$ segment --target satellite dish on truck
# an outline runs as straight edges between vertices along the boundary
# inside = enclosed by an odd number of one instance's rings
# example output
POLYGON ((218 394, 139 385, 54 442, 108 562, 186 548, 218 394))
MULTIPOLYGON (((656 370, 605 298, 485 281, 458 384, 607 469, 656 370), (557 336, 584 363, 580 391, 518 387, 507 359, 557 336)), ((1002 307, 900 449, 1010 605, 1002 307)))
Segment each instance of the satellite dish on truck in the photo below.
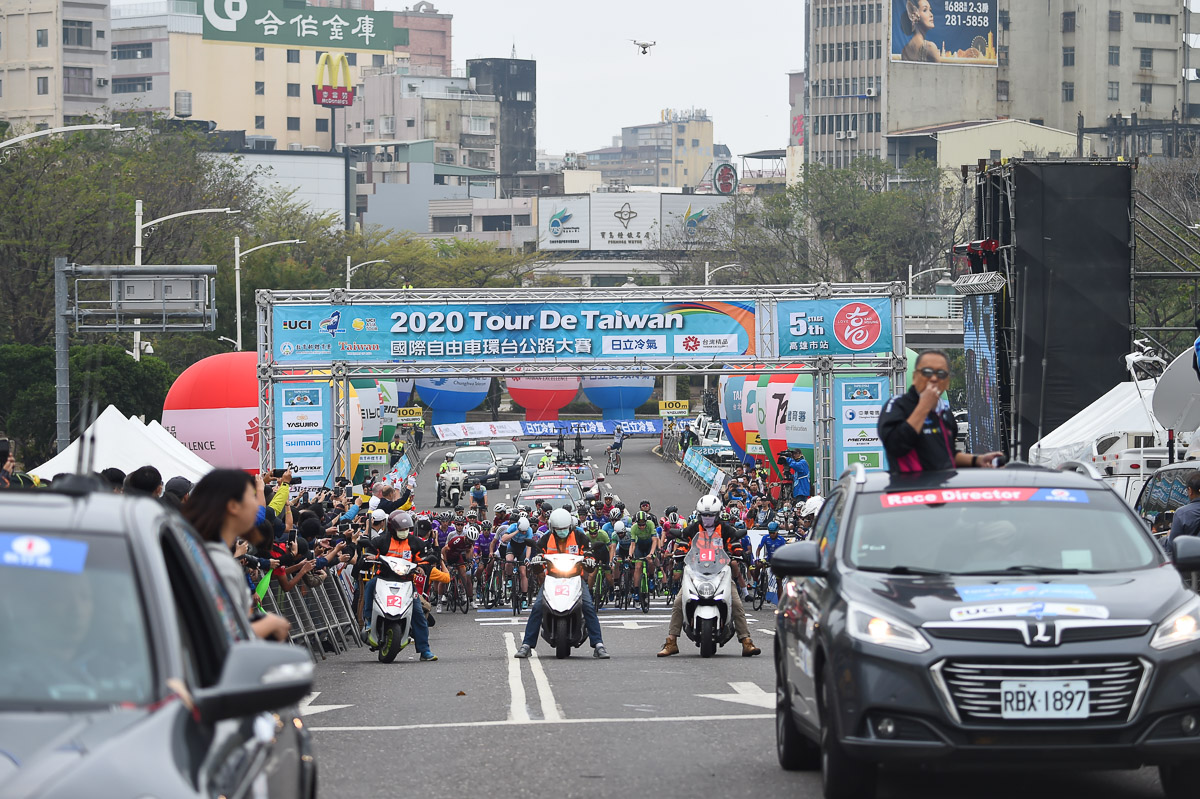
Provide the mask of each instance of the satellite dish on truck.
POLYGON ((1189 349, 1175 358, 1159 378, 1151 399, 1152 410, 1158 422, 1163 428, 1177 431, 1193 431, 1200 427, 1200 380, 1192 367, 1193 351, 1189 349))

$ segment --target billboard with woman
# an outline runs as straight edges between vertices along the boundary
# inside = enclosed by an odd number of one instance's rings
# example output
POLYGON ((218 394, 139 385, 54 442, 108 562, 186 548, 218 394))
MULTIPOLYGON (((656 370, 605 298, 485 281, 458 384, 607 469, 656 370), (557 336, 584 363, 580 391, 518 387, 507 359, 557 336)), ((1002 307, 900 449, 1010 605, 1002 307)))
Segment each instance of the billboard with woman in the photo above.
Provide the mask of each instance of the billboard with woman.
POLYGON ((997 63, 995 43, 997 13, 995 0, 892 0, 892 61, 996 67, 997 63))

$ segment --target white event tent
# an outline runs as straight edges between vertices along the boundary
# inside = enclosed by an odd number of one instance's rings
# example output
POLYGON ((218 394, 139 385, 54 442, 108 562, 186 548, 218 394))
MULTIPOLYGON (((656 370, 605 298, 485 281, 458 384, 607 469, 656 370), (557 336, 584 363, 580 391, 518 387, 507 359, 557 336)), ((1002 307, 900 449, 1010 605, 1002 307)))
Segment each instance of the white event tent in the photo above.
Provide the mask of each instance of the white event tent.
POLYGON ((129 418, 111 404, 99 416, 82 436, 49 461, 29 471, 41 479, 51 479, 59 473, 75 473, 78 467, 79 450, 83 439, 87 440, 93 451, 90 467, 93 471, 114 467, 128 473, 143 466, 150 465, 158 469, 164 481, 176 476, 182 476, 194 482, 212 470, 212 466, 187 448, 156 422, 145 425, 135 417, 129 418))
POLYGON ((1120 383, 1032 446, 1029 452, 1029 462, 1054 467, 1069 461, 1090 461, 1093 445, 1098 438, 1111 434, 1135 432, 1147 435, 1157 431, 1165 442, 1165 432, 1148 409, 1155 386, 1154 380, 1142 380, 1137 383, 1129 382, 1120 383))

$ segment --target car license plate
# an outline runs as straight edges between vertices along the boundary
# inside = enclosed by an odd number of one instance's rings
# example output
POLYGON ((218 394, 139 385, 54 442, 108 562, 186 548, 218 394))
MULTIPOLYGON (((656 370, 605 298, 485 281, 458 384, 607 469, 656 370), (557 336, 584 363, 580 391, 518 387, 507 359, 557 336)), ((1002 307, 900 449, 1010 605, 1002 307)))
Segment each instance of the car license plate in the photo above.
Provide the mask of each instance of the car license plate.
POLYGON ((1089 714, 1089 683, 1085 680, 1062 681, 1039 680, 1035 681, 1002 681, 1000 685, 1001 699, 1001 714, 1003 719, 1074 719, 1087 718, 1089 714))

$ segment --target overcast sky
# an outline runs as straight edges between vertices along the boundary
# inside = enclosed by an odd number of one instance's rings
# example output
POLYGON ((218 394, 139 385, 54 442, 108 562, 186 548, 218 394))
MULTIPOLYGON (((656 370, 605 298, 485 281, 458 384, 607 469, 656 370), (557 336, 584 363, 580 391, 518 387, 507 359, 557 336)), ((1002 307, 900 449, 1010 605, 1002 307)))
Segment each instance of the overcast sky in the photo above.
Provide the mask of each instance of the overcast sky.
MULTIPOLYGON (((728 145, 735 156, 761 149, 786 147, 789 124, 787 71, 803 67, 803 0, 762 0, 756 3, 703 0, 606 0, 602 2, 527 0, 433 0, 439 12, 453 14, 453 66, 462 68, 469 57, 509 57, 515 44, 517 57, 537 60, 538 148, 554 154, 608 147, 621 127, 658 122, 662 108, 705 108, 714 122, 714 140, 728 145), (657 41, 650 54, 643 57, 630 40, 657 41)), ((412 4, 406 0, 377 0, 376 9, 399 10, 412 4)))

